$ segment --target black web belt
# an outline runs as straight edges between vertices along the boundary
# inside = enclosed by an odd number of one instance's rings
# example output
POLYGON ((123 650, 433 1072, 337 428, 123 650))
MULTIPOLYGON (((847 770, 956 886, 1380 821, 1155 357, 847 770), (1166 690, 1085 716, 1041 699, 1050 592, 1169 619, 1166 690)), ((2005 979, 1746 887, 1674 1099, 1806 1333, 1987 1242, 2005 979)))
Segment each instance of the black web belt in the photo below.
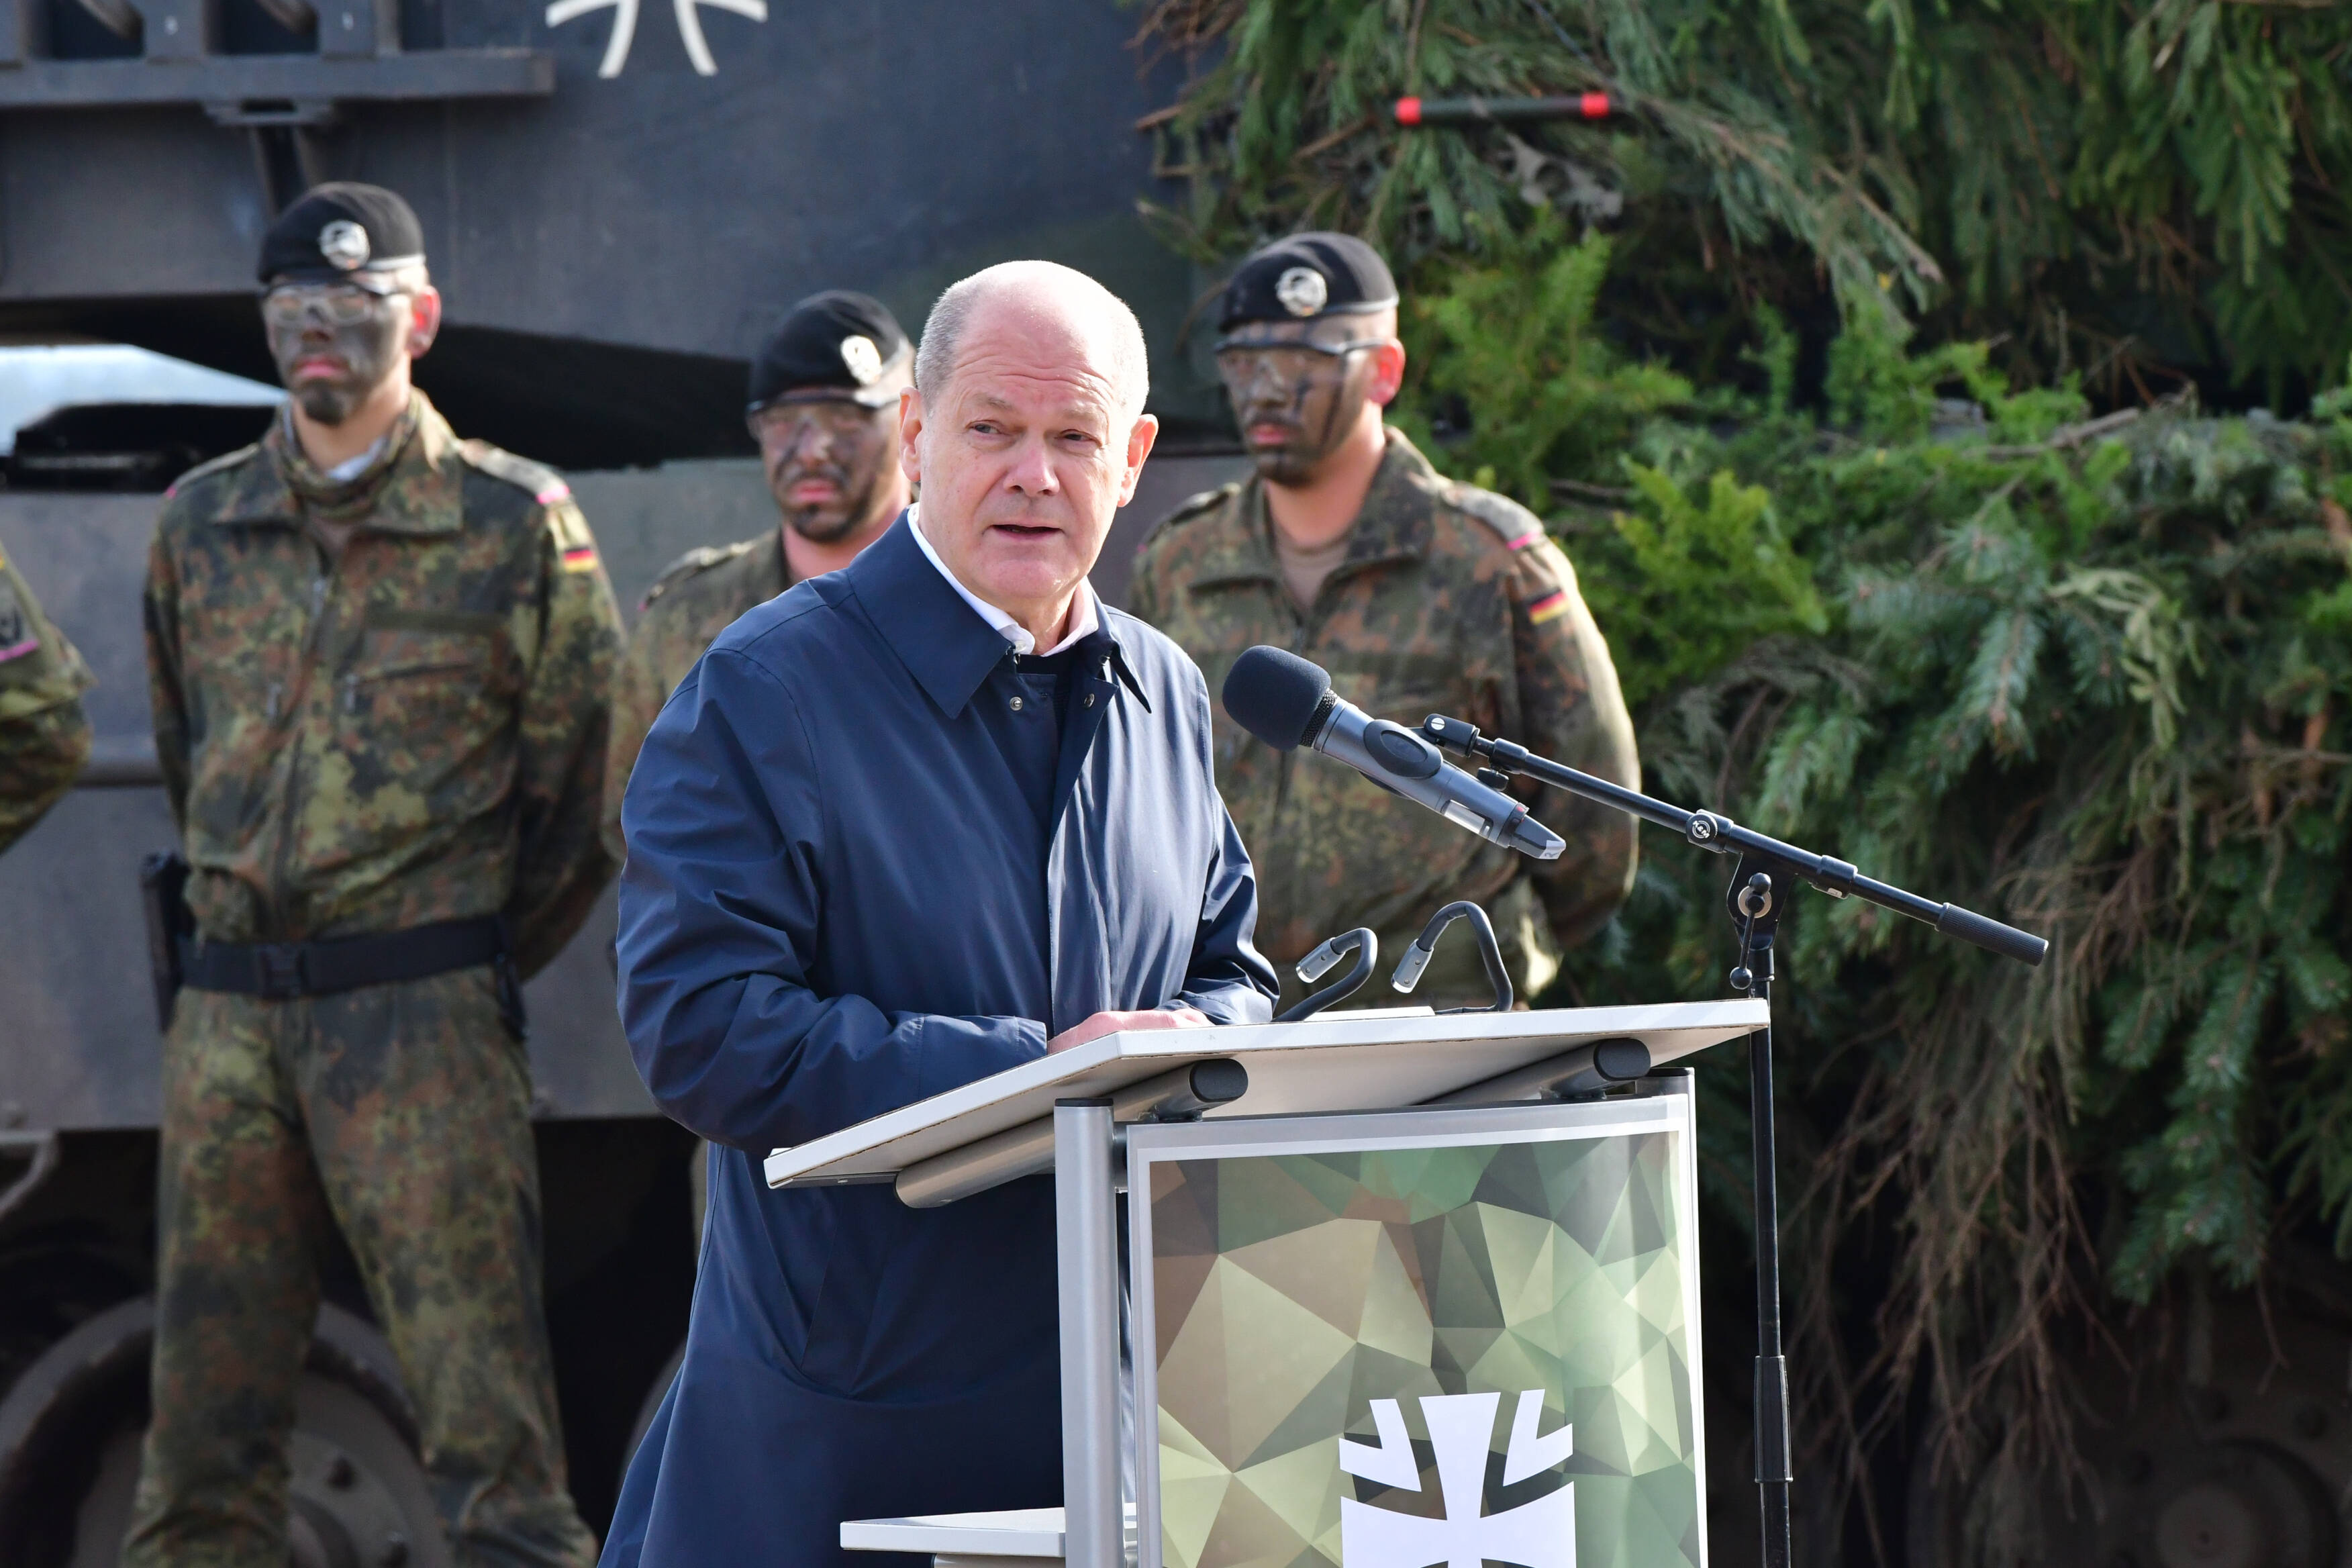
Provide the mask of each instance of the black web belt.
POLYGON ((459 969, 496 963, 499 966, 502 995, 509 984, 508 944, 500 918, 488 916, 425 924, 400 931, 310 942, 232 943, 179 938, 183 984, 189 988, 284 1000, 341 993, 366 986, 420 979, 459 969))

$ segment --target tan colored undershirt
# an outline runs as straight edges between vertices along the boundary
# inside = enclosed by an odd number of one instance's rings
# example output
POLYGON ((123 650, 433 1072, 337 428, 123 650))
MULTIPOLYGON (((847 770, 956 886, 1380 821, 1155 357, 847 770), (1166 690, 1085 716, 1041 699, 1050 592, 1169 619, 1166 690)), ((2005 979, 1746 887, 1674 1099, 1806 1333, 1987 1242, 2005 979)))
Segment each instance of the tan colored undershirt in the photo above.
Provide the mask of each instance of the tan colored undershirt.
POLYGON ((1293 545, 1278 524, 1270 528, 1277 566, 1288 593, 1302 616, 1310 614, 1321 587, 1348 554, 1351 541, 1352 528, 1327 543, 1307 549, 1293 545))

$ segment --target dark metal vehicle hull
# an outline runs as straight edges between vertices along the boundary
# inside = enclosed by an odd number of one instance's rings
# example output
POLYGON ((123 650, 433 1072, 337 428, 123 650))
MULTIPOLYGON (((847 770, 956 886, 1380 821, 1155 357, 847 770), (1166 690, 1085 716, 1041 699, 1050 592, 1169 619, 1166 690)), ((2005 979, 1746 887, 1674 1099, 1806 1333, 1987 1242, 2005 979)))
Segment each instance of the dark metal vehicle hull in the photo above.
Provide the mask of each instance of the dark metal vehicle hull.
MULTIPOLYGON (((1088 270, 1136 306, 1154 352, 1153 405, 1170 429, 1096 576, 1115 601, 1140 532, 1188 494, 1232 476, 1211 368, 1176 346, 1203 279, 1150 237, 1137 205, 1158 194, 1139 119, 1171 99, 1177 62, 1145 60, 1128 47, 1136 16, 1108 0, 679 0, 672 5, 439 0, 0 0, 0 341, 121 341, 269 382, 250 268, 269 215, 309 179, 348 176, 395 186, 419 209, 449 323, 418 377, 457 429, 568 470, 626 608, 677 554, 776 525, 741 420, 746 357, 794 300, 824 286, 875 292, 914 327, 945 282, 988 261, 1037 255, 1088 270)), ((14 1567, 111 1563, 145 1415, 160 1061, 134 875, 140 856, 173 841, 150 742, 138 595, 157 496, 87 492, 91 481, 152 487, 191 449, 221 450, 235 413, 116 408, 48 421, 12 476, 82 475, 83 491, 0 490, 0 539, 95 668, 98 752, 79 788, 0 862, 0 1562, 14 1567)), ((610 897, 578 941, 528 989, 546 1230, 546 1289, 573 1490, 593 1526, 607 1519, 625 1454, 683 1333, 695 1263, 695 1141, 652 1112, 613 1016, 610 897)), ((294 1443, 296 1562, 442 1562, 410 1458, 404 1401, 347 1258, 331 1258, 294 1443)))

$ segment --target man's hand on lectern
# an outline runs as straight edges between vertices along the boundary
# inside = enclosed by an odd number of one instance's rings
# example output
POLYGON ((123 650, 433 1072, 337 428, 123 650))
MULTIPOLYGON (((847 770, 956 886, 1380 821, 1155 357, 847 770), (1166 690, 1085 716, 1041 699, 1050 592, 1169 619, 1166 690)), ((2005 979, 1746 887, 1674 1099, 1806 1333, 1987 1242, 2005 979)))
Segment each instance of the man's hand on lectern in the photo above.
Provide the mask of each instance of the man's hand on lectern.
POLYGON ((1186 1006, 1181 1008, 1099 1012, 1049 1040, 1048 1054, 1055 1054, 1081 1046, 1104 1036, 1125 1031, 1210 1027, 1211 1020, 1196 1008, 1186 1006))

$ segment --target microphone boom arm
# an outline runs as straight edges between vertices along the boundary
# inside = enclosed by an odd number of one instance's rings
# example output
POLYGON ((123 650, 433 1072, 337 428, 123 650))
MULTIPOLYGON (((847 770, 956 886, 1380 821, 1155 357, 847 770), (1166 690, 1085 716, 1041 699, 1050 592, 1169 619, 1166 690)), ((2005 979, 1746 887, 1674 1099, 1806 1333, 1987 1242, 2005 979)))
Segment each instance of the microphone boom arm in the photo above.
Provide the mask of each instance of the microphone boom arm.
POLYGON ((1421 725, 1421 733, 1438 746, 1505 774, 1522 774, 1624 812, 1676 834, 1696 847, 1715 853, 1737 853, 1772 862, 1832 898, 1855 897, 1934 927, 1938 932, 2038 967, 2049 951, 2047 940, 1952 904, 1938 902, 1860 874, 1853 865, 1796 847, 1746 827, 1717 812, 1686 810, 1539 756, 1509 741, 1484 735, 1465 721, 1433 713, 1421 725))

